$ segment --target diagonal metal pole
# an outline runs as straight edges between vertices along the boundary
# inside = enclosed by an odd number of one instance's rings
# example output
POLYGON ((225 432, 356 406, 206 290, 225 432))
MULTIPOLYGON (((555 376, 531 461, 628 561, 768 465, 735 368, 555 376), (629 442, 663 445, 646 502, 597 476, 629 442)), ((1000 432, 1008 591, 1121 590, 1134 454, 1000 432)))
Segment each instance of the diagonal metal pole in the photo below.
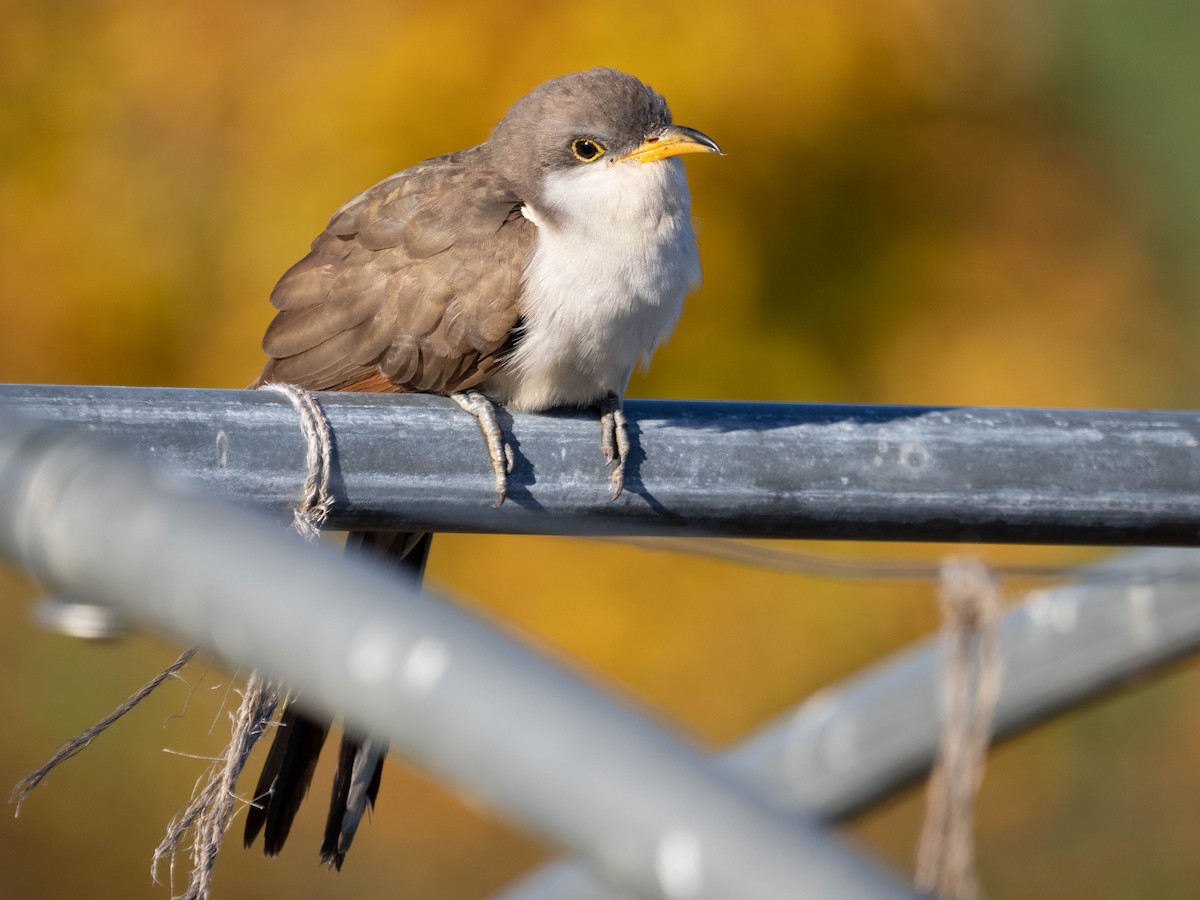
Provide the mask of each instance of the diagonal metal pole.
POLYGON ((92 434, 26 421, 0 408, 0 551, 68 595, 110 604, 187 643, 199 643, 232 664, 256 668, 299 689, 313 709, 344 716, 359 729, 388 741, 405 755, 550 840, 578 854, 610 882, 637 896, 681 899, 822 897, 897 898, 913 894, 807 819, 785 816, 677 735, 477 617, 320 546, 302 543, 262 516, 212 498, 131 458, 92 434))
MULTIPOLYGON (((1079 571, 1076 583, 1034 590, 1005 617, 998 634, 1004 677, 995 713, 995 741, 1011 738, 1058 714, 1200 652, 1200 551, 1163 549, 1134 552, 1079 571)), ((746 779, 783 808, 833 822, 870 807, 929 771, 940 729, 940 650, 935 640, 920 643, 816 695, 768 725, 721 758, 730 771, 746 779)), ((608 900, 619 896, 576 861, 559 861, 543 867, 496 896, 496 900, 608 900)))

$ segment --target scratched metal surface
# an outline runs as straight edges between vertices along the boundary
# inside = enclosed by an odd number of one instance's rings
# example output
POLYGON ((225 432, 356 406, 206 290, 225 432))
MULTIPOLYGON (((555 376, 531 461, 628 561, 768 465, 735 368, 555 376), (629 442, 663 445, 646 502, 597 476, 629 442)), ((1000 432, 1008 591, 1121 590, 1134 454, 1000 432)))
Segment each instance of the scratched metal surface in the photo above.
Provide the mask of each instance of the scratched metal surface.
MULTIPOLYGON (((447 399, 423 396, 321 394, 336 440, 334 487, 337 501, 328 525, 533 533, 687 534, 768 537, 1195 546, 1200 544, 1200 412, 1164 411, 898 407, 655 401, 628 402, 635 449, 623 496, 612 504, 599 449, 599 426, 592 412, 500 415, 517 454, 507 503, 492 510, 492 477, 476 422, 447 399)), ((236 500, 284 514, 296 503, 304 477, 304 451, 296 413, 284 397, 262 392, 78 386, 0 385, 0 404, 45 420, 76 423, 106 434, 236 500)))

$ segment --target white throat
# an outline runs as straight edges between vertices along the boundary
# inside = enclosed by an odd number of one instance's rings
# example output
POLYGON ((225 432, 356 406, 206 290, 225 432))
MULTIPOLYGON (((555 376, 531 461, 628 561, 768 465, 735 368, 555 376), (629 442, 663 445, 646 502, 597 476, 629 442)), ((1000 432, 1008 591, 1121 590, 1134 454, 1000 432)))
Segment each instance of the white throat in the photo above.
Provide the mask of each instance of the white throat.
POLYGON ((524 206, 521 212, 538 226, 538 237, 524 272, 521 305, 524 329, 516 350, 504 368, 484 386, 489 396, 516 409, 537 410, 563 405, 588 406, 611 392, 621 396, 638 361, 647 362, 657 346, 671 334, 681 314, 684 298, 700 284, 700 269, 695 237, 690 220, 690 198, 681 160, 669 159, 650 163, 602 161, 548 177, 542 211, 524 206))

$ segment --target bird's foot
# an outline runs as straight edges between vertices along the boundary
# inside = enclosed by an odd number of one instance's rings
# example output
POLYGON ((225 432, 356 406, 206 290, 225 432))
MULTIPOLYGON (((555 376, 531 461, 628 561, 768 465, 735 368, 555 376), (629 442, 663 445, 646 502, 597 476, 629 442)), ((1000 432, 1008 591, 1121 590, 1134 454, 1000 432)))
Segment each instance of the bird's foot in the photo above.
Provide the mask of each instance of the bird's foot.
POLYGON ((631 448, 626 419, 623 409, 621 397, 614 393, 610 393, 600 403, 601 423, 601 447, 607 466, 611 468, 610 478, 612 486, 610 501, 615 501, 623 491, 625 468, 631 448))
POLYGON ((492 508, 497 508, 503 504, 507 491, 507 476, 513 471, 514 457, 511 445, 505 440, 496 415, 496 406, 484 395, 477 391, 451 393, 451 398, 463 409, 475 417, 485 438, 495 477, 495 487, 497 498, 492 508))

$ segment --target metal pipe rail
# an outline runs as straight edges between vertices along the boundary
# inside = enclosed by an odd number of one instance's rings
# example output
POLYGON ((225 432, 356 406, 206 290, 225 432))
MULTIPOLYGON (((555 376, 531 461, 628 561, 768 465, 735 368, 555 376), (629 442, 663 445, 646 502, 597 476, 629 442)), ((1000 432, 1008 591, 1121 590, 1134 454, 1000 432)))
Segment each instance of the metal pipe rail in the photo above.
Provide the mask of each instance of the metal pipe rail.
MULTIPOLYGON (((507 503, 492 510, 492 476, 475 422, 448 400, 425 396, 321 394, 336 439, 335 504, 329 526, 524 533, 680 534, 766 537, 1200 546, 1200 412, 897 407, 650 401, 628 402, 635 449, 623 496, 610 504, 593 413, 501 414, 517 455, 507 503)), ((266 392, 131 388, 0 385, 0 404, 46 420, 77 424, 120 437, 148 456, 246 503, 285 514, 299 498, 306 468, 296 414, 285 398, 266 392)))
POLYGON ((233 665, 258 668, 299 690, 314 709, 344 716, 357 730, 379 737, 426 768, 475 794, 496 809, 584 858, 615 885, 642 896, 694 900, 739 897, 773 900, 801 896, 892 898, 915 896, 810 822, 787 817, 678 736, 470 613, 318 544, 305 544, 261 515, 214 498, 123 454, 97 435, 23 419, 0 407, 0 553, 21 563, 41 579, 69 596, 108 604, 188 643, 199 643, 233 665))
MULTIPOLYGON (((1200 651, 1200 551, 1156 550, 1129 554, 1077 572, 1080 582, 1033 591, 1001 622, 999 640, 1004 676, 994 718, 994 743, 1013 737, 1057 714, 1200 651)), ((816 694, 721 757, 729 770, 755 786, 784 809, 833 822, 870 807, 929 771, 938 740, 941 652, 935 638, 912 647, 816 694)), ((612 900, 618 896, 578 862, 562 861, 547 865, 495 896, 495 900, 612 900)))

